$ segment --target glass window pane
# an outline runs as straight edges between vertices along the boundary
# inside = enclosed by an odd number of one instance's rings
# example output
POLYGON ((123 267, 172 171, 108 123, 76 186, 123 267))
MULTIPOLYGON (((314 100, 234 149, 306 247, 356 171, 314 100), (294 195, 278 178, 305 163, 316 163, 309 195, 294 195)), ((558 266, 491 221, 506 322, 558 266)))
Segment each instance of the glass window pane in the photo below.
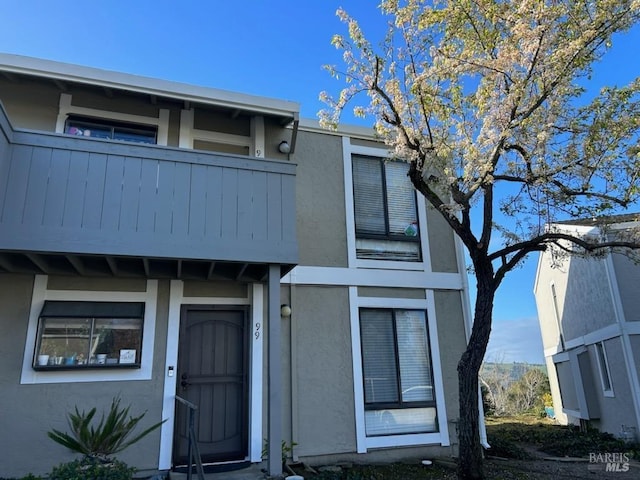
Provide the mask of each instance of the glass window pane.
POLYGON ((396 323, 402 395, 402 402, 421 402, 434 400, 433 385, 431 375, 430 354, 427 342, 427 333, 425 315, 423 311, 397 310, 396 315, 396 323))
POLYGON ((41 333, 39 347, 36 353, 37 356, 43 355, 47 356, 47 362, 43 365, 73 365, 85 358, 87 354, 91 329, 91 319, 69 318, 41 318, 41 333))
POLYGON ((413 261, 419 261, 421 257, 420 253, 420 244, 416 242, 397 241, 382 239, 374 239, 356 238, 356 250, 357 258, 365 259, 380 260, 413 261))
POLYGON ((114 139, 119 140, 133 142, 152 144, 156 144, 155 133, 148 133, 144 132, 132 131, 121 129, 115 129, 113 136, 114 139))
POLYGON ((363 233, 385 235, 386 233, 385 210, 384 205, 382 171, 380 160, 366 157, 353 156, 352 163, 354 191, 354 200, 356 231, 358 233, 363 233))
POLYGON ((361 310, 360 314, 361 324, 361 338, 362 348, 365 403, 393 403, 399 401, 395 353, 395 346, 393 328, 393 320, 391 311, 381 310, 361 310))
POLYGON ((97 319, 95 323, 94 340, 92 343, 91 361, 99 364, 136 363, 140 363, 140 351, 142 335, 142 319, 127 319, 115 318, 113 319, 97 319), (123 356, 126 349, 128 356, 134 359, 125 361, 123 356))
POLYGON ((417 224, 417 219, 416 198, 414 188, 407 176, 408 168, 408 164, 404 162, 399 162, 386 162, 385 166, 387 197, 387 202, 389 214, 389 230, 390 234, 404 235, 414 237, 418 235, 417 224))
POLYGON ((439 431, 436 421, 436 411, 435 407, 426 407, 424 408, 393 409, 365 411, 365 428, 367 436, 375 436, 399 434, 428 433, 439 431))

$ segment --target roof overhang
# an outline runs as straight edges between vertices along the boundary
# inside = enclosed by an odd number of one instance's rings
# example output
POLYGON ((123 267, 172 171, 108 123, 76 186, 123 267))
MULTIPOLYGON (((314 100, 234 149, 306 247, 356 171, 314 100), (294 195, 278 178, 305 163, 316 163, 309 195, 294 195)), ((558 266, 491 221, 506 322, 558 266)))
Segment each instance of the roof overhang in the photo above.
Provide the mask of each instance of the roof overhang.
POLYGON ((4 53, 0 53, 0 71, 10 75, 25 75, 62 82, 71 82, 111 89, 118 89, 188 102, 224 108, 255 114, 277 117, 281 119, 281 123, 288 124, 299 118, 300 105, 294 102, 246 94, 135 75, 24 56, 4 53))

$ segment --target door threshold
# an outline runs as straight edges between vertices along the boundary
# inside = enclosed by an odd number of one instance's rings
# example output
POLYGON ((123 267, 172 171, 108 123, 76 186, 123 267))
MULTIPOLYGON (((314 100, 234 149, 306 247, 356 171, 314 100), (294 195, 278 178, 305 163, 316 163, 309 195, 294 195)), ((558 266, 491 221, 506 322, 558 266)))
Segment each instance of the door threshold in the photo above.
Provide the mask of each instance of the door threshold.
MULTIPOLYGON (((237 460, 235 461, 219 462, 203 463, 203 469, 205 473, 216 473, 233 471, 242 469, 247 468, 253 464, 248 460, 237 460)), ((179 473, 186 473, 188 469, 188 465, 177 465, 172 468, 172 471, 179 473)))

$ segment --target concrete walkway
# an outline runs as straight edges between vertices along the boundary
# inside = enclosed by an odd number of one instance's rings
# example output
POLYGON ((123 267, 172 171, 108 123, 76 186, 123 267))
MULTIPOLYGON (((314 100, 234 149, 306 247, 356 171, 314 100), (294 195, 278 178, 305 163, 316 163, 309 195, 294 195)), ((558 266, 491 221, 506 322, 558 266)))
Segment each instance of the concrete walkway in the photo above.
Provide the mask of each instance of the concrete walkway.
MULTIPOLYGON (((248 467, 243 469, 225 472, 213 473, 205 473, 205 480, 264 480, 267 478, 266 474, 262 470, 263 466, 260 464, 252 464, 248 467)), ((169 480, 187 480, 187 474, 185 473, 169 472, 169 480)), ((192 475, 192 480, 198 480, 198 475, 194 472, 192 475)))

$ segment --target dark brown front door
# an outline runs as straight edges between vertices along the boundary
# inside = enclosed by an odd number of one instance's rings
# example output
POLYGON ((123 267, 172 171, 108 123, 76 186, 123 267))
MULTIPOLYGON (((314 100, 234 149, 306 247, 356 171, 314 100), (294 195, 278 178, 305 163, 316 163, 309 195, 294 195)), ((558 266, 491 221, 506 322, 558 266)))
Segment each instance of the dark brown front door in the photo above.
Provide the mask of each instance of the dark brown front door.
MULTIPOLYGON (((247 309, 242 307, 223 307, 183 306, 181 316, 177 388, 177 395, 198 406, 195 423, 196 435, 203 462, 219 462, 245 459, 247 455, 247 417, 247 366, 246 337, 247 309)), ((187 409, 178 402, 175 427, 174 466, 187 464, 188 433, 187 428, 187 409)))

